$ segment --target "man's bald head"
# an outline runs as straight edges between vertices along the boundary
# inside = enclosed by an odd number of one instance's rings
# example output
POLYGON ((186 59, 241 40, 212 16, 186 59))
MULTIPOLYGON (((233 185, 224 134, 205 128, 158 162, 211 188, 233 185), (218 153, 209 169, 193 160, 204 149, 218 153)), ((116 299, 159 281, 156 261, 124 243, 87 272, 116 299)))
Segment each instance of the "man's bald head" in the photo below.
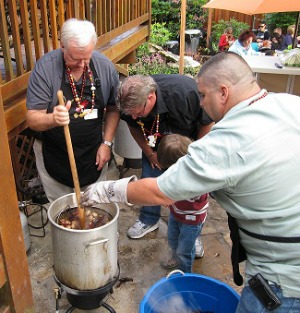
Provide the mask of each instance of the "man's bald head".
POLYGON ((212 85, 226 84, 233 85, 252 85, 255 81, 253 73, 251 69, 245 60, 240 56, 234 53, 230 52, 224 52, 216 55, 206 62, 201 68, 197 76, 199 78, 201 77, 205 84, 212 85))
POLYGON ((255 79, 251 69, 245 60, 237 54, 230 52, 223 52, 213 57, 202 66, 197 77, 198 83, 198 88, 201 98, 201 105, 203 108, 213 121, 219 122, 230 109, 239 103, 253 96, 259 92, 260 88, 255 79))

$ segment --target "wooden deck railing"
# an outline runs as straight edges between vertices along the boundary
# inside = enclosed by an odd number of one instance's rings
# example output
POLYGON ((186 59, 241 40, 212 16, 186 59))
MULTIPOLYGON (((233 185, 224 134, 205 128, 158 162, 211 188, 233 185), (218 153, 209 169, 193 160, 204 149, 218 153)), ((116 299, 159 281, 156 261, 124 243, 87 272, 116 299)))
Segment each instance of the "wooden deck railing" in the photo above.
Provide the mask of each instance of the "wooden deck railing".
POLYGON ((107 56, 115 63, 125 63, 134 61, 132 57, 136 48, 148 39, 150 33, 151 11, 151 0, 46 0, 0 0, 0 91, 2 95, 2 103, 4 107, 9 135, 11 138, 24 128, 24 105, 28 79, 36 61, 45 53, 60 46, 59 35, 60 27, 66 19, 73 17, 90 20, 94 23, 98 36, 97 49, 107 56), (14 105, 20 101, 24 103, 19 108, 14 105))

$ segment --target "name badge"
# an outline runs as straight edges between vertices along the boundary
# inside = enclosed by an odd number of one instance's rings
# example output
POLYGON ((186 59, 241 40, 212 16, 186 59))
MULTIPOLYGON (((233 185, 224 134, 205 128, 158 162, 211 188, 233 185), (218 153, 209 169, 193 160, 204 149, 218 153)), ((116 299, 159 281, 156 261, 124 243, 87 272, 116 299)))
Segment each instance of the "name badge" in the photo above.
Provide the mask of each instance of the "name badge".
POLYGON ((98 118, 98 109, 93 109, 92 111, 89 109, 85 109, 84 112, 85 113, 84 118, 85 120, 96 119, 98 118))

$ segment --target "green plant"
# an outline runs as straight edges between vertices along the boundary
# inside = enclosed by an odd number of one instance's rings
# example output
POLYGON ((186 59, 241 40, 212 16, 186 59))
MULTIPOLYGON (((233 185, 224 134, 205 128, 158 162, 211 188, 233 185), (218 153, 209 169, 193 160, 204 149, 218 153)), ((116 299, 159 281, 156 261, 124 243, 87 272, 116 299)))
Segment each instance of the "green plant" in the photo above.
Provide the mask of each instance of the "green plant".
POLYGON ((148 55, 150 54, 149 43, 147 42, 143 44, 137 48, 136 53, 136 58, 138 59, 144 56, 144 55, 148 55))
MULTIPOLYGON (((166 25, 171 34, 171 39, 174 40, 178 39, 180 31, 181 20, 180 22, 181 14, 181 1, 177 0, 152 0, 152 21, 155 23, 166 23, 166 25)), ((193 29, 202 29, 206 22, 208 14, 206 10, 201 9, 201 6, 205 4, 208 0, 187 0, 186 15, 186 28, 193 29)))
POLYGON ((289 26, 295 24, 297 13, 298 12, 285 12, 283 13, 274 13, 266 14, 265 16, 265 20, 268 26, 268 30, 272 32, 274 28, 278 27, 282 28, 284 34, 289 26))
POLYGON ((138 59, 136 63, 131 66, 130 65, 129 71, 131 75, 140 74, 145 75, 156 74, 161 73, 161 69, 165 66, 165 61, 163 57, 158 53, 151 53, 153 54, 143 56, 139 59, 138 59))
POLYGON ((232 27, 233 31, 233 35, 235 39, 237 39, 242 31, 243 31, 250 28, 251 27, 247 24, 242 22, 237 21, 233 18, 228 21, 223 20, 219 20, 219 22, 214 24, 212 27, 211 40, 211 44, 210 49, 214 50, 211 52, 215 53, 218 52, 218 46, 219 40, 221 36, 224 32, 226 28, 231 27, 232 27))
POLYGON ((186 19, 186 28, 189 29, 202 29, 205 24, 207 20, 208 14, 208 10, 202 10, 201 7, 208 2, 206 1, 208 0, 189 0, 187 1, 187 5, 186 12, 187 10, 186 19))
POLYGON ((151 33, 149 42, 147 42, 143 44, 137 48, 137 59, 141 59, 142 57, 149 56, 150 54, 149 43, 152 43, 160 46, 164 46, 167 41, 169 40, 171 35, 167 28, 165 27, 165 23, 155 23, 151 25, 151 33))
MULTIPOLYGON (((165 74, 178 74, 179 70, 178 67, 169 66, 167 63, 166 59, 161 55, 156 52, 151 54, 142 56, 141 58, 137 58, 137 59, 136 63, 135 63, 129 67, 129 71, 130 75, 134 75, 138 74, 142 75, 165 74)), ((200 68, 185 68, 184 70, 184 74, 189 74, 193 76, 193 77, 198 73, 199 69, 200 68)))
POLYGON ((150 42, 158 45, 163 46, 169 39, 170 41, 171 33, 166 27, 166 23, 155 23, 151 25, 151 29, 150 42))

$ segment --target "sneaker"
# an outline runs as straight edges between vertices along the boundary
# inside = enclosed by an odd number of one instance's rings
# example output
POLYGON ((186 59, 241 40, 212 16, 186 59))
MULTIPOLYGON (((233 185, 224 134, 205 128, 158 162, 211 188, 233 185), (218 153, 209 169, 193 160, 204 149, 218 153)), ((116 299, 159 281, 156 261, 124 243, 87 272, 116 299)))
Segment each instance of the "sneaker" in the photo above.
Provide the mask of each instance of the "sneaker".
POLYGON ((160 261, 160 264, 162 268, 170 270, 173 269, 178 268, 179 262, 177 259, 172 256, 172 253, 171 253, 167 255, 164 259, 160 261))
POLYGON ((201 239, 198 237, 195 242, 196 250, 195 254, 195 258, 202 258, 204 254, 204 249, 201 239))
POLYGON ((155 230, 159 227, 158 222, 157 223, 153 225, 149 225, 145 224, 139 220, 136 220, 135 224, 129 228, 128 232, 127 230, 127 235, 129 238, 136 239, 141 238, 146 235, 146 234, 155 230))

